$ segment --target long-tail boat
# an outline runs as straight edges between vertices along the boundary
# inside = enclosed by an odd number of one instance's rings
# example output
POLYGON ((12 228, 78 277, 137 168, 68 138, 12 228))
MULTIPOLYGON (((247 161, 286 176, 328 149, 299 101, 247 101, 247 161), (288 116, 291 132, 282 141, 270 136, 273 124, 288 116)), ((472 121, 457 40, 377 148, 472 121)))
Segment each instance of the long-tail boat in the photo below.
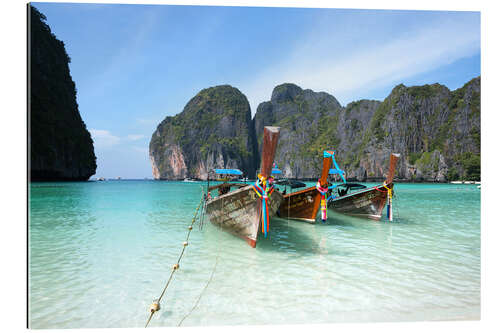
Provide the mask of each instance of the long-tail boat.
POLYGON ((335 160, 334 152, 331 152, 331 158, 335 167, 330 170, 330 174, 335 174, 339 175, 343 182, 338 185, 329 186, 328 208, 340 213, 354 216, 363 217, 375 220, 380 221, 384 207, 387 205, 387 214, 389 221, 392 221, 392 210, 393 180, 395 173, 396 165, 400 155, 392 153, 390 157, 389 169, 385 180, 382 184, 371 187, 366 187, 365 185, 347 182, 344 176, 345 172, 339 168, 335 160))
POLYGON ((274 189, 274 179, 271 174, 273 163, 279 137, 279 127, 265 126, 263 136, 263 144, 261 162, 261 171, 255 184, 251 185, 238 183, 230 183, 226 182, 208 188, 206 207, 206 211, 212 224, 219 226, 226 231, 231 233, 245 240, 252 247, 256 247, 259 230, 267 237, 270 219, 274 216, 283 198, 282 194, 274 189), (212 195, 212 191, 218 189, 218 196, 212 195))
MULTIPOLYGON (((315 223, 318 211, 321 204, 321 217, 324 222, 327 218, 326 214, 327 210, 326 195, 328 188, 328 177, 332 159, 324 154, 321 176, 316 185, 294 192, 284 194, 283 199, 278 211, 278 215, 282 218, 287 218, 305 221, 312 223, 315 223)), ((282 181, 280 184, 289 185, 291 190, 295 187, 298 188, 304 183, 289 181, 282 181)))

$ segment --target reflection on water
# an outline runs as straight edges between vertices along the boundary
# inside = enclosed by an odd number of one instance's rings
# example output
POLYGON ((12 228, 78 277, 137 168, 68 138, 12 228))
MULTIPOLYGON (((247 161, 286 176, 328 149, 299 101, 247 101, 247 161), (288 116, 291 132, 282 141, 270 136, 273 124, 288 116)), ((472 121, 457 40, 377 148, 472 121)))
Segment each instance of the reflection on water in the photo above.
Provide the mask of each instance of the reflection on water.
MULTIPOLYGON (((179 270, 165 295, 161 311, 152 319, 151 326, 176 326, 191 309, 205 286, 217 261, 214 277, 195 310, 183 321, 183 326, 202 325, 329 323, 336 322, 478 319, 480 311, 480 192, 473 186, 461 185, 397 184, 394 206, 395 222, 376 222, 329 212, 327 223, 312 224, 277 218, 271 220, 269 237, 259 236, 257 248, 251 249, 246 243, 208 223, 202 229, 194 228, 179 270)), ((29 321, 32 328, 125 327, 144 327, 150 302, 159 296, 171 267, 181 250, 194 210, 200 199, 201 191, 199 183, 137 181, 32 184, 30 191, 29 321)))

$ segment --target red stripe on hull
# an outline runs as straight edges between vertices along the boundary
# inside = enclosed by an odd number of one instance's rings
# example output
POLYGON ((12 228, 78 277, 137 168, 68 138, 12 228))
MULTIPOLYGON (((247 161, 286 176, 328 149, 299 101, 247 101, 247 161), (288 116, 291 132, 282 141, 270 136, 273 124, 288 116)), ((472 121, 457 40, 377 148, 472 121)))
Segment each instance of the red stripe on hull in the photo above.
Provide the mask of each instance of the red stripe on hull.
POLYGON ((251 239, 249 238, 244 239, 246 240, 247 244, 251 246, 253 248, 257 247, 256 246, 256 240, 251 239))

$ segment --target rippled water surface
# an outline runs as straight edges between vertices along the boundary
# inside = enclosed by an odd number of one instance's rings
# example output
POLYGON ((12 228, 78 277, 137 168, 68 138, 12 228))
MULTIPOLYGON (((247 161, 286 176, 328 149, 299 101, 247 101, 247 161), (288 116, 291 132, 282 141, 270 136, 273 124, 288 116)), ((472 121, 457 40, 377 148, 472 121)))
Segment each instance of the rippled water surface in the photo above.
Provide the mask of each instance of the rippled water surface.
MULTIPOLYGON (((256 249, 249 248, 245 242, 206 223, 201 231, 196 225, 180 266, 162 301, 162 308, 153 318, 149 326, 177 326, 185 316, 182 326, 210 325, 281 324, 394 321, 480 319, 480 191, 473 185, 396 184, 394 222, 375 222, 328 212, 328 222, 314 224, 272 219, 269 238, 260 237, 256 249)), ((200 183, 145 181, 109 181, 76 183, 33 183, 30 188, 29 261, 29 320, 31 328, 144 327, 151 301, 159 296, 179 254, 201 192, 200 183)))

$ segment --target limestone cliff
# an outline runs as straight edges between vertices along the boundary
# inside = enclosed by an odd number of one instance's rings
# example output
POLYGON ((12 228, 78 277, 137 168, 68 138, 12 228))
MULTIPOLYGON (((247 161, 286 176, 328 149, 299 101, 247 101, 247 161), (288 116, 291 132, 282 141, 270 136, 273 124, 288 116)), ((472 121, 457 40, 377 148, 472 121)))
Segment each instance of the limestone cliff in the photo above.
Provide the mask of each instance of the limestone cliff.
POLYGON ((81 118, 76 100, 76 87, 70 75, 69 66, 70 59, 65 50, 64 43, 56 38, 45 21, 45 16, 32 6, 28 6, 30 18, 29 31, 29 105, 30 177, 32 181, 43 180, 86 180, 96 172, 96 158, 94 153, 93 142, 84 122, 81 118))
POLYGON ((366 100, 355 101, 344 107, 332 96, 326 93, 303 89, 294 84, 288 83, 274 87, 270 101, 259 104, 254 119, 250 120, 250 110, 245 96, 238 90, 229 86, 219 86, 203 90, 190 101, 179 115, 167 118, 157 127, 150 144, 150 157, 152 162, 153 174, 156 179, 179 179, 190 177, 205 179, 208 171, 214 168, 241 168, 249 178, 255 178, 255 170, 259 165, 263 127, 268 125, 281 126, 280 137, 275 160, 286 178, 316 179, 320 172, 323 150, 332 149, 336 151, 337 160, 341 168, 346 170, 348 179, 360 181, 381 181, 385 176, 391 151, 402 154, 397 168, 396 179, 411 181, 448 181, 458 179, 480 180, 480 77, 465 84, 462 88, 452 91, 440 84, 408 87, 401 85, 396 86, 384 101, 366 100))
POLYGON ((334 97, 322 92, 318 93, 302 89, 290 83, 275 87, 270 101, 260 103, 254 121, 257 137, 261 133, 264 125, 282 126, 282 133, 275 160, 287 177, 316 178, 320 171, 321 153, 324 149, 334 149, 341 168, 346 170, 348 178, 361 181, 384 179, 390 152, 402 153, 396 178, 413 181, 443 181, 466 178, 476 180, 480 178, 480 80, 479 76, 453 92, 439 84, 410 87, 398 84, 383 102, 366 100, 356 101, 342 108, 334 97))
POLYGON ((166 117, 158 126, 151 139, 149 149, 154 179, 182 179, 186 177, 202 179, 206 179, 207 173, 215 168, 238 168, 251 177, 255 174, 256 164, 256 146, 251 117, 250 107, 246 97, 237 89, 228 85, 223 85, 202 90, 188 102, 183 111, 174 117, 166 117))
POLYGON ((401 152, 402 156, 398 169, 398 177, 409 180, 426 181, 445 181, 465 178, 475 180, 480 180, 480 78, 478 77, 465 84, 462 88, 452 91, 442 85, 437 84, 411 87, 397 86, 377 109, 363 138, 363 142, 356 152, 360 159, 358 171, 366 170, 369 176, 380 176, 375 160, 387 164, 389 151, 401 152))
POLYGON ((318 157, 326 147, 339 140, 334 128, 339 120, 341 105, 333 96, 325 93, 317 93, 310 90, 303 90, 294 84, 287 83, 275 87, 272 93, 271 101, 262 103, 258 106, 254 121, 255 129, 259 144, 259 153, 261 149, 261 139, 264 126, 273 125, 281 127, 279 141, 275 161, 286 177, 310 178, 317 174, 318 164, 318 157))

